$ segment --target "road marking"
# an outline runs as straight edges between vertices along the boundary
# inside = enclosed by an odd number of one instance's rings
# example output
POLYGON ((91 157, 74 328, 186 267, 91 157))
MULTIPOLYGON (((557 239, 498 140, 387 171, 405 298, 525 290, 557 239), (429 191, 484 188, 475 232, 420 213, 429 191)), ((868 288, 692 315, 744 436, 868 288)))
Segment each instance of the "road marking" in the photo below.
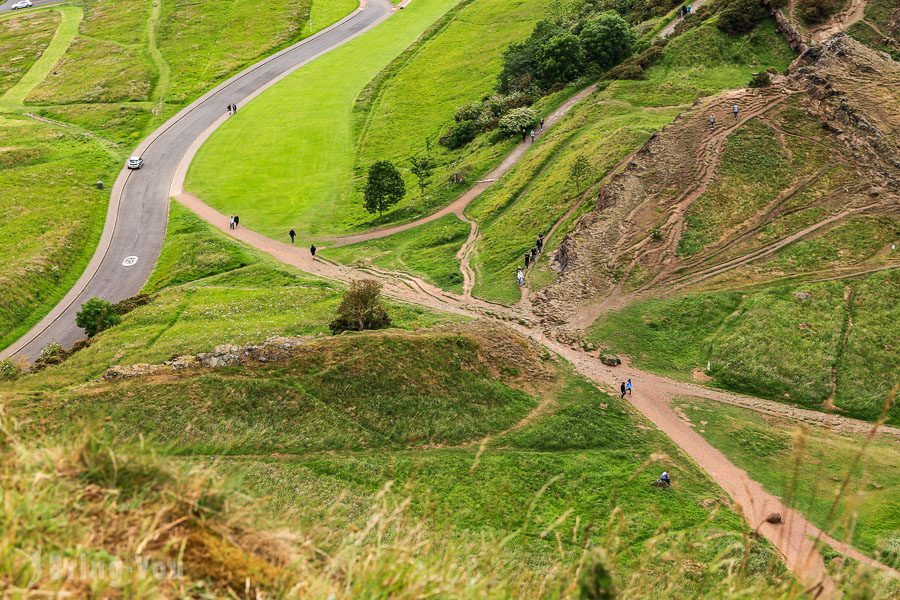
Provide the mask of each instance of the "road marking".
POLYGON ((123 266, 128 267, 132 266, 138 261, 138 257, 136 256, 128 256, 123 260, 122 264, 123 266))

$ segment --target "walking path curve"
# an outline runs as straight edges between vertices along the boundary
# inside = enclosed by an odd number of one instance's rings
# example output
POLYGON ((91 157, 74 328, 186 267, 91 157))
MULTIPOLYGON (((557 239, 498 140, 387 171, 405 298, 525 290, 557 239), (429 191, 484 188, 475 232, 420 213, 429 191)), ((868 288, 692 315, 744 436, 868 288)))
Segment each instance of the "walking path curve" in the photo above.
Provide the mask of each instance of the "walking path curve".
MULTIPOLYGON (((562 344, 532 326, 528 315, 514 308, 501 307, 441 290, 412 276, 368 269, 363 270, 326 261, 290 244, 276 241, 245 228, 229 230, 226 217, 191 194, 182 192, 175 199, 212 226, 240 241, 269 254, 279 261, 314 275, 344 282, 365 277, 380 280, 385 295, 400 301, 465 316, 494 318, 550 349, 570 362, 584 376, 607 389, 615 389, 624 376, 630 376, 636 383, 636 394, 627 400, 667 435, 721 487, 729 494, 751 526, 773 544, 783 556, 787 565, 815 598, 837 598, 838 591, 826 568, 815 542, 823 541, 842 554, 896 577, 900 577, 897 571, 863 554, 851 546, 830 537, 751 478, 677 416, 669 402, 676 397, 696 396, 730 403, 758 410, 776 411, 775 403, 679 382, 627 366, 614 368, 602 365, 596 357, 562 344), (766 517, 772 513, 781 513, 782 524, 767 523, 766 517)), ((856 432, 871 431, 873 425, 834 415, 825 415, 788 407, 816 423, 856 432)), ((884 433, 900 437, 900 429, 884 428, 884 433)))
POLYGON ((257 63, 218 86, 182 110, 141 143, 133 154, 144 157, 145 167, 137 171, 122 170, 113 187, 105 224, 98 246, 88 266, 76 284, 56 307, 24 336, 0 353, 0 359, 14 358, 26 361, 34 361, 42 348, 53 340, 68 347, 84 336, 75 323, 75 315, 82 304, 94 296, 115 302, 136 294, 141 290, 153 270, 165 237, 171 183, 176 177, 184 157, 198 138, 224 119, 226 105, 235 103, 239 106, 306 63, 368 30, 397 10, 389 0, 362 0, 359 9, 334 25, 257 63))

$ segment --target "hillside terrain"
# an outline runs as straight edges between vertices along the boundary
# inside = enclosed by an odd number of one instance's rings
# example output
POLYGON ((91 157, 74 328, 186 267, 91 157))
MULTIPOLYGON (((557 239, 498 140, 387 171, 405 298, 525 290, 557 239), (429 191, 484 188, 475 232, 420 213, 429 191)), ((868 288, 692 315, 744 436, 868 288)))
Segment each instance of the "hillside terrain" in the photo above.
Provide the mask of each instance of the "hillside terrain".
POLYGON ((51 7, 0 14, 0 57, 5 66, 0 73, 0 210, 0 250, 6 258, 0 269, 0 349, 5 348, 44 316, 72 286, 85 267, 99 239, 113 181, 137 143, 191 101, 255 60, 326 27, 357 7, 350 0, 278 0, 266 3, 263 10, 242 2, 180 2, 165 0, 132 4, 109 0, 80 0, 51 7), (105 189, 96 189, 96 181, 105 182, 105 189))
MULTIPOLYGON (((900 594, 900 497, 897 339, 900 334, 900 67, 896 61, 896 12, 889 2, 700 0, 686 16, 672 1, 414 0, 379 4, 380 13, 316 55, 242 90, 240 110, 182 134, 187 152, 176 172, 157 178, 173 198, 155 213, 168 224, 142 233, 160 255, 140 295, 80 309, 75 346, 49 343, 34 362, 0 360, 0 476, 5 497, 0 540, 0 594, 154 598, 893 598, 900 594), (369 167, 385 160, 406 189, 384 211, 363 208, 378 187, 369 167)), ((111 181, 131 147, 178 110, 241 68, 337 21, 357 6, 343 0, 279 0, 265 5, 148 0, 136 10, 108 0, 79 0, 0 17, 0 143, 0 174, 11 174, 6 243, 12 271, 0 271, 0 347, 13 340, 64 293, 94 248, 107 196, 92 180, 111 181)))

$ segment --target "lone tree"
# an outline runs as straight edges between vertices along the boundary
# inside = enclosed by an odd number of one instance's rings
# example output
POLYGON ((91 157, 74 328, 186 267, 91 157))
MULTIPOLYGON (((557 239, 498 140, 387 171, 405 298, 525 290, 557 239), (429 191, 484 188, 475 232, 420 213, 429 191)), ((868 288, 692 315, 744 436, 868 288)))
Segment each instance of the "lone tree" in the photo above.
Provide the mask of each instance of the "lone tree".
POLYGON ((584 186, 584 182, 594 174, 594 168, 593 166, 585 155, 579 155, 572 164, 569 175, 570 181, 574 183, 576 191, 580 191, 584 186))
POLYGON ((424 200, 425 191, 427 187, 434 170, 437 165, 435 160, 431 156, 429 152, 430 144, 426 142, 426 152, 420 156, 414 156, 411 160, 411 171, 417 178, 420 191, 420 198, 424 200))
POLYGON ((76 314, 76 325, 83 329, 88 337, 92 337, 102 331, 118 324, 121 320, 120 315, 113 304, 105 300, 98 298, 92 298, 84 303, 76 314))
POLYGON ((580 33, 580 39, 588 59, 594 62, 604 69, 608 69, 618 64, 631 54, 635 41, 635 36, 629 24, 613 10, 601 14, 586 23, 580 33))
POLYGON ((370 213, 378 212, 379 216, 387 209, 400 201, 404 196, 406 191, 403 179, 396 167, 389 161, 378 161, 369 168, 364 194, 364 203, 366 210, 370 213))
POLYGON ((351 283, 349 288, 345 293, 337 311, 337 316, 329 325, 331 332, 335 334, 345 331, 359 331, 383 328, 390 326, 391 321, 387 311, 380 298, 381 285, 373 280, 356 280, 351 283))

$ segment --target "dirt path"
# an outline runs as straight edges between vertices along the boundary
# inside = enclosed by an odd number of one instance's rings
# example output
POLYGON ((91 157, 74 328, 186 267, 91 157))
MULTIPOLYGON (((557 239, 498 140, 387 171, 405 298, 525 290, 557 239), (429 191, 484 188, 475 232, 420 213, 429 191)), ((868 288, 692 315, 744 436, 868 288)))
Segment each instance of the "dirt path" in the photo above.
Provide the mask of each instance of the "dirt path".
POLYGON ((833 35, 839 32, 844 31, 857 22, 863 19, 865 10, 867 4, 867 0, 850 0, 850 4, 843 10, 831 18, 826 22, 817 26, 809 31, 810 38, 815 43, 821 43, 833 35))
MULTIPOLYGON (((676 16, 658 35, 659 38, 664 38, 670 36, 674 31, 677 26, 682 20, 676 16)), ((707 0, 696 0, 693 2, 686 2, 683 4, 691 4, 692 13, 696 12, 696 10, 706 3, 707 0)))
MULTIPOLYGON (((531 326, 528 315, 519 309, 499 307, 474 299, 446 292, 411 276, 403 276, 372 269, 366 271, 343 266, 310 256, 309 252, 288 244, 277 242, 245 228, 229 230, 227 217, 190 194, 182 193, 176 199, 204 220, 228 235, 269 254, 278 260, 312 274, 343 282, 369 275, 381 281, 386 295, 397 300, 455 314, 473 317, 482 316, 499 320, 570 361, 580 373, 596 383, 615 389, 623 377, 631 377, 636 383, 636 394, 628 400, 706 471, 712 479, 730 495, 751 525, 769 540, 783 555, 788 566, 816 597, 831 598, 838 594, 815 544, 815 539, 823 540, 845 555, 895 575, 895 571, 830 537, 765 490, 679 418, 669 404, 674 397, 696 396, 762 410, 781 411, 788 409, 810 421, 821 425, 859 432, 869 430, 872 425, 833 415, 803 410, 672 380, 627 366, 615 368, 605 367, 593 356, 561 344, 531 326), (764 521, 773 512, 781 513, 784 523, 775 525, 764 521)), ((886 428, 885 434, 900 436, 900 430, 886 428)))
MULTIPOLYGON (((516 164, 532 145, 529 140, 518 144, 504 159, 500 164, 453 202, 434 213, 410 222, 385 228, 369 230, 359 234, 319 239, 322 246, 338 247, 385 237, 409 230, 431 222, 450 214, 455 214, 464 221, 469 222, 464 216, 464 212, 468 205, 516 164)), ((541 137, 556 123, 560 120, 577 104, 596 90, 597 85, 590 85, 574 95, 561 105, 545 119, 545 130, 536 133, 536 138, 541 137)))

